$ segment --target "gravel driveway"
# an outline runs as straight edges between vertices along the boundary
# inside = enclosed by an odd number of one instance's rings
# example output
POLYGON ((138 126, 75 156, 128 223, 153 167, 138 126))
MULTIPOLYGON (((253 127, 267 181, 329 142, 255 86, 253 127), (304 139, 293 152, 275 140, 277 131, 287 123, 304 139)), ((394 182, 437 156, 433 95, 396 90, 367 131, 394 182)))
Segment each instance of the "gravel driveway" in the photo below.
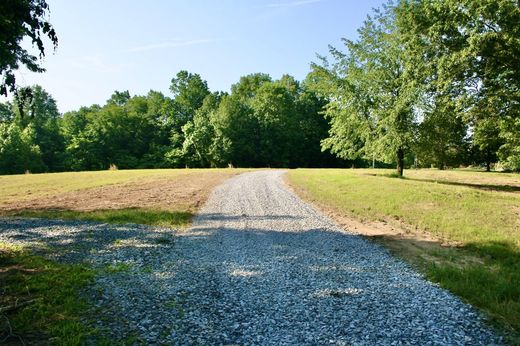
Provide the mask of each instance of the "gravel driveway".
POLYGON ((96 324, 116 339, 128 341, 130 337, 148 344, 265 344, 280 345, 325 344, 348 345, 392 345, 499 344, 503 342, 484 325, 480 316, 474 309, 422 277, 382 248, 355 235, 348 234, 289 191, 281 180, 282 171, 270 170, 243 174, 230 179, 216 189, 188 231, 174 231, 134 225, 116 226, 82 222, 8 219, 0 220, 0 239, 21 243, 34 247, 43 242, 52 246, 60 246, 59 259, 67 261, 86 261, 105 272, 86 293, 98 318, 96 324))

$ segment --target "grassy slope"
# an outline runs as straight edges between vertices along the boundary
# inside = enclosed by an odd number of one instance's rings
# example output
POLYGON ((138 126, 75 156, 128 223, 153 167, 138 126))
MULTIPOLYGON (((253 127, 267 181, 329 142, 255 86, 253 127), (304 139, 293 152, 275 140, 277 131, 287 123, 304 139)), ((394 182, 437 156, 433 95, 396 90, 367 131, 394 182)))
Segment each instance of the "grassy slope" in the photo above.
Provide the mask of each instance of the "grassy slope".
POLYGON ((432 250, 425 256, 410 256, 406 253, 399 254, 420 268, 427 276, 488 313, 490 317, 502 327, 515 329, 517 336, 520 331, 520 181, 519 175, 491 174, 478 172, 456 171, 442 172, 427 170, 406 172, 407 179, 397 179, 389 177, 391 171, 377 170, 298 170, 289 172, 289 182, 304 189, 306 198, 327 205, 342 214, 364 220, 383 220, 396 223, 398 221, 445 239, 462 243, 464 247, 432 250), (469 256, 475 260, 468 261, 469 256))

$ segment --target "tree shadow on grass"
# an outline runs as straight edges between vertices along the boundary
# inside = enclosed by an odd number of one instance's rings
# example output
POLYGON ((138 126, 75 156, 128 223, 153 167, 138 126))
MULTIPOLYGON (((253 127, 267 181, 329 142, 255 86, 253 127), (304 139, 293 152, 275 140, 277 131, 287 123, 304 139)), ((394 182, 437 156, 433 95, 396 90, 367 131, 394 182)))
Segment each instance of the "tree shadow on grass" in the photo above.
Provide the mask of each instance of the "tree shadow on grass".
POLYGON ((488 191, 503 192, 520 192, 520 186, 508 185, 484 184, 467 183, 461 182, 449 181, 429 179, 424 179, 404 177, 407 180, 434 183, 446 185, 459 186, 466 187, 488 191))
POLYGON ((432 179, 426 179, 406 177, 407 176, 401 177, 397 176, 395 173, 387 174, 368 173, 364 173, 363 175, 379 177, 396 178, 413 181, 442 184, 444 185, 459 186, 472 188, 482 190, 488 191, 503 192, 520 192, 520 186, 512 185, 486 184, 482 184, 462 182, 442 180, 432 179))

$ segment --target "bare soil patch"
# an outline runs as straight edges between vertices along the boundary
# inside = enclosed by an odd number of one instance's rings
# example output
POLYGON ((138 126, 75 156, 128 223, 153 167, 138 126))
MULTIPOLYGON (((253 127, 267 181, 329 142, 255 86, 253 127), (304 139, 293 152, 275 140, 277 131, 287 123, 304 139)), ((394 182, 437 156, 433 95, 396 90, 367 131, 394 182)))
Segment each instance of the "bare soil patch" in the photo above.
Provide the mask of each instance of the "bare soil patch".
POLYGON ((194 212, 205 202, 214 187, 218 185, 231 176, 240 172, 213 172, 197 172, 173 178, 160 177, 148 178, 121 184, 109 185, 88 189, 68 192, 57 195, 17 201, 0 206, 0 212, 8 212, 42 210, 60 210, 87 211, 134 208, 147 208, 161 210, 179 209, 194 212))

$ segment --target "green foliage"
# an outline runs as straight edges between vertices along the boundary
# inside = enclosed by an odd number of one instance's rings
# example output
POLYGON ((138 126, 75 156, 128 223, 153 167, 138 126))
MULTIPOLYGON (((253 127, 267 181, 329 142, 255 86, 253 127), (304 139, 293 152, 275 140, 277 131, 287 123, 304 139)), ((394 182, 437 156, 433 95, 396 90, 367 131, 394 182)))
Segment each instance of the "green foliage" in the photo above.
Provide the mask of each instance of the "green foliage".
POLYGON ((457 166, 457 163, 464 162, 466 153, 468 152, 466 139, 467 133, 467 127, 463 120, 454 110, 450 101, 444 102, 445 98, 437 97, 433 106, 425 108, 424 118, 418 128, 418 133, 416 147, 416 152, 418 163, 423 167, 433 165, 443 170, 447 166, 457 166))
POLYGON ((207 86, 207 82, 202 79, 200 75, 196 74, 192 74, 184 70, 178 73, 171 81, 170 91, 171 91, 174 97, 175 115, 177 121, 177 125, 180 127, 193 118, 195 111, 201 107, 206 96, 210 93, 207 86))
MULTIPOLYGON (((474 146, 479 148, 482 154, 479 159, 489 167, 491 160, 497 160, 497 146, 499 146, 498 157, 507 168, 520 169, 516 164, 518 129, 515 124, 520 115, 520 25, 520 4, 512 0, 488 0, 482 1, 462 0, 438 0, 434 1, 400 1, 396 8, 398 26, 402 28, 401 35, 409 53, 410 58, 414 63, 414 74, 423 87, 423 100, 430 101, 440 96, 452 103, 453 116, 464 119, 466 125, 475 126, 474 146), (494 123, 499 132, 490 130, 490 123, 494 123)), ((451 128, 443 131, 448 132, 451 128)))
POLYGON ((13 110, 16 117, 16 121, 23 127, 31 126, 34 130, 33 142, 40 148, 42 159, 45 166, 45 170, 54 171, 59 171, 65 169, 64 157, 65 145, 64 138, 59 127, 60 116, 55 99, 40 86, 36 85, 26 89, 30 90, 31 98, 15 99, 13 110))
MULTIPOLYGON (((60 116, 53 98, 40 87, 20 88, 11 104, 0 104, 0 123, 16 122, 21 129, 32 128, 30 140, 25 143, 38 149, 46 171, 105 169, 112 165, 124 168, 256 166, 290 167, 335 166, 350 163, 386 166, 397 163, 397 174, 402 176, 405 165, 447 167, 472 164, 520 171, 520 4, 512 0, 399 0, 375 9, 358 31, 357 40, 343 40, 344 49, 330 48, 330 58, 322 58, 321 64, 313 64, 311 72, 302 84, 287 74, 275 81, 266 73, 247 74, 231 87, 231 94, 211 93, 206 82, 200 75, 182 70, 170 81, 171 98, 152 90, 145 96, 133 96, 127 91, 115 91, 103 106, 94 105, 60 116)), ((43 19, 48 9, 44 1, 15 0, 0 4, 7 34, 17 45, 25 34, 35 38, 38 48, 43 53, 40 36, 47 35, 56 44, 53 28, 43 19), (34 20, 25 32, 19 32, 11 12, 15 8, 34 20)), ((6 79, 19 60, 38 69, 35 58, 20 49, 14 65, 8 59, 0 71, 6 79)), ((20 170, 7 168, 0 171, 5 173, 20 170)))
POLYGON ((520 116, 520 30, 520 4, 511 0, 489 0, 478 2, 467 0, 402 0, 395 3, 391 2, 374 11, 359 30, 359 37, 357 41, 344 40, 345 52, 331 47, 332 64, 324 57, 320 65, 315 64, 307 79, 310 88, 329 101, 324 110, 331 123, 330 135, 322 141, 322 148, 342 158, 351 159, 363 158, 397 163, 400 176, 405 158, 413 153, 416 164, 425 166, 434 165, 440 168, 471 163, 485 163, 488 169, 498 158, 505 169, 520 170, 518 157, 519 137, 517 120, 520 116))
MULTIPOLYGON (((147 97, 134 97, 127 100, 123 105, 119 105, 115 102, 110 102, 102 108, 96 107, 84 108, 77 112, 68 113, 64 117, 64 132, 67 138, 68 144, 66 149, 70 166, 73 170, 107 169, 112 163, 121 168, 155 167, 157 151, 161 152, 162 146, 167 145, 165 131, 161 128, 160 119, 155 112, 149 112, 149 105, 147 97)), ((157 166, 162 165, 159 160, 157 166)))
POLYGON ((8 314, 14 333, 20 335, 29 343, 46 343, 52 340, 52 344, 61 345, 82 345, 88 336, 92 336, 96 332, 83 323, 82 319, 87 310, 87 304, 80 298, 79 293, 82 288, 93 280, 95 274, 93 270, 80 265, 69 265, 61 264, 33 255, 26 250, 12 247, 0 243, 0 263, 3 268, 13 268, 2 273, 3 294, 2 299, 3 303, 15 302, 20 303, 24 301, 35 300, 32 304, 19 308, 8 314), (36 334, 36 339, 27 339, 36 334))
POLYGON ((124 106, 130 99, 131 98, 130 94, 128 90, 121 92, 120 92, 116 90, 107 101, 106 103, 112 105, 120 106, 124 106))
POLYGON ((3 123, 12 121, 14 118, 14 114, 12 110, 12 106, 8 103, 0 103, 0 123, 3 123))
POLYGON ((22 39, 27 38, 31 40, 33 47, 36 46, 38 51, 39 57, 43 57, 45 52, 43 39, 47 36, 56 49, 58 41, 55 31, 46 18, 49 8, 45 0, 8 0, 0 2, 0 77, 2 80, 0 84, 0 94, 6 96, 8 92, 16 92, 16 81, 14 73, 21 65, 25 66, 29 71, 36 72, 42 72, 45 70, 39 66, 37 57, 31 54, 25 49, 21 47, 22 39))
POLYGON ((216 132, 214 124, 214 114, 219 105, 221 100, 224 95, 217 93, 206 96, 201 107, 196 111, 193 119, 183 126, 184 141, 181 155, 185 158, 185 161, 189 167, 217 167, 221 161, 214 153, 213 149, 216 138, 216 132))
POLYGON ((295 100, 288 88, 278 83, 265 83, 258 88, 255 96, 251 101, 252 115, 257 125, 257 134, 256 153, 257 159, 262 166, 287 167, 290 163, 290 152, 297 130, 297 126, 295 116, 295 100))
POLYGON ((15 174, 23 173, 27 171, 34 172, 42 172, 45 168, 42 160, 42 156, 38 146, 34 144, 34 128, 30 126, 22 130, 19 125, 15 123, 0 123, 0 173, 15 174))
POLYGON ((324 57, 320 66, 314 64, 311 80, 313 89, 329 100, 325 114, 332 122, 331 136, 323 142, 323 149, 328 150, 343 158, 354 159, 361 157, 390 161, 397 161, 399 174, 402 175, 404 156, 412 145, 417 115, 413 108, 417 92, 416 85, 410 73, 404 48, 395 22, 393 8, 386 5, 381 11, 375 10, 373 18, 369 17, 359 31, 359 41, 344 40, 346 52, 331 48, 330 52, 334 60, 332 66, 324 57))

